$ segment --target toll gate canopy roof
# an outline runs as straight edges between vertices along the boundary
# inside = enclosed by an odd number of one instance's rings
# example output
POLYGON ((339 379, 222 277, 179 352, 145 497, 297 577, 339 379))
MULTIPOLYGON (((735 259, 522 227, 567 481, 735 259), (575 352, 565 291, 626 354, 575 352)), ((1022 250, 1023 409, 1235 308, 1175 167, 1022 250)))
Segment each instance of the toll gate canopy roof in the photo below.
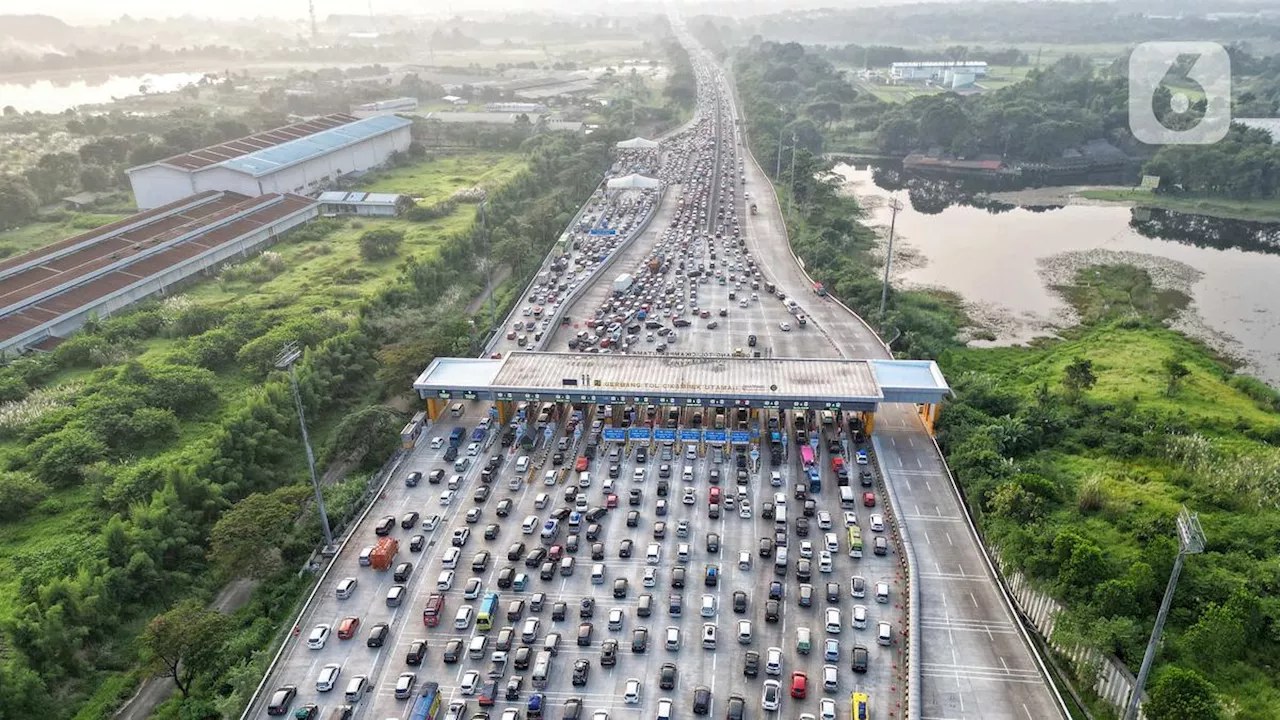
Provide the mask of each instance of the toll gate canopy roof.
POLYGON ((422 398, 455 398, 494 400, 703 405, 742 405, 779 408, 818 407, 873 411, 881 402, 936 403, 951 392, 943 376, 933 361, 859 360, 798 358, 764 358, 694 355, 640 355, 565 353, 516 351, 501 359, 437 358, 419 375, 413 386, 422 398))

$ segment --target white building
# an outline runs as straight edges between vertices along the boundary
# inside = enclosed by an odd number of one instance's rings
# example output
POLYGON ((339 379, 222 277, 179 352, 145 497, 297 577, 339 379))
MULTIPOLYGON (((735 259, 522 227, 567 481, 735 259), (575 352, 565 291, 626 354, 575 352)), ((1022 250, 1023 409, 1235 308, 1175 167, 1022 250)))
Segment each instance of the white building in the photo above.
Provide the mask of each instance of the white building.
POLYGON ((357 105, 351 107, 351 114, 356 117, 363 118, 400 112, 410 113, 416 111, 420 105, 418 99, 413 97, 402 97, 357 105))
POLYGON ((976 78, 986 76, 988 64, 984 61, 913 61, 911 62, 894 62, 891 66, 891 77, 900 80, 917 80, 924 81, 941 79, 948 73, 959 75, 972 75, 976 78))
POLYGON ((522 113, 531 114, 536 113, 540 114, 548 112, 548 108, 545 104, 526 102, 495 102, 485 104, 485 112, 500 113, 522 113))
POLYGON ((348 215, 393 217, 399 215, 403 210, 413 206, 413 200, 407 196, 402 194, 331 191, 319 194, 318 199, 321 205, 320 214, 329 217, 348 215))
POLYGON ((127 170, 138 207, 143 210, 157 207, 206 190, 231 191, 250 196, 276 192, 308 195, 324 188, 340 176, 369 169, 384 163, 394 151, 406 152, 410 143, 410 120, 392 115, 383 115, 362 119, 336 113, 168 158, 127 170))

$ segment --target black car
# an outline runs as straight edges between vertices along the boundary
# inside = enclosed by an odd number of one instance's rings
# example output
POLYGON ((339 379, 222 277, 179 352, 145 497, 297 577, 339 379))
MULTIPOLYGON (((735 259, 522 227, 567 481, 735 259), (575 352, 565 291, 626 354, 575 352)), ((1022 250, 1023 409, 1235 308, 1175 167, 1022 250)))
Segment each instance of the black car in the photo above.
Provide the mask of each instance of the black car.
POLYGON ((854 672, 863 673, 867 672, 868 667, 869 655, 867 648, 860 645, 855 645, 851 653, 852 661, 851 667, 854 672))
POLYGON ((438 468, 433 470, 432 470, 428 476, 428 480, 430 484, 440 484, 444 479, 446 470, 438 468))
POLYGON ((675 664, 669 662, 663 664, 660 669, 659 688, 666 690, 674 689, 677 677, 677 668, 675 664))
POLYGON ((515 570, 510 566, 505 566, 499 572, 497 578, 497 584, 500 589, 506 589, 512 587, 515 570))
POLYGON ((804 517, 796 519, 796 532, 798 537, 808 537, 809 535, 810 524, 808 519, 804 517))
POLYGON ((444 456, 444 461, 451 462, 457 459, 458 453, 458 448, 453 446, 449 446, 445 451, 444 456))
POLYGON ((638 527, 638 524, 640 516, 639 511, 632 510, 627 513, 626 520, 626 526, 631 528, 638 527))
POLYGON ((604 544, 597 542, 592 544, 591 549, 591 556, 593 560, 604 560, 604 544))
POLYGON ((525 554, 526 546, 524 542, 514 542, 509 548, 507 555, 507 559, 511 561, 519 560, 521 556, 525 554))
POLYGON ((508 498, 505 498, 499 502, 495 509, 497 516, 502 517, 508 517, 513 506, 512 500, 508 498))
POLYGON ((547 549, 539 546, 529 551, 525 558, 524 563, 527 568, 534 568, 540 566, 547 556, 547 549))
POLYGON ((747 597, 746 592, 739 590, 733 592, 733 609, 735 613, 740 614, 746 613, 747 609, 747 597))
POLYGON ((747 651, 744 660, 744 667, 743 671, 745 676, 754 677, 758 676, 759 666, 759 653, 755 651, 747 651))
POLYGON ((641 446, 636 450, 635 460, 637 464, 643 464, 647 462, 647 447, 641 446))
POLYGON ((485 540, 493 540, 497 538, 500 531, 499 525, 495 524, 490 524, 485 527, 484 536, 485 540))
POLYGON ((425 545, 425 536, 418 534, 420 535, 415 535, 410 539, 409 548, 411 552, 418 552, 422 551, 425 545))
POLYGON ((757 343, 757 336, 753 334, 748 336, 748 345, 751 347, 756 347, 757 343))
POLYGON ((860 475, 860 482, 863 487, 872 487, 874 478, 873 473, 869 470, 863 470, 860 475))
POLYGON ((600 660, 602 667, 607 667, 616 665, 617 660, 618 646, 617 641, 613 639, 605 639, 602 644, 601 656, 600 660))
POLYGON ((699 685, 695 688, 693 702, 693 712, 697 715, 704 715, 708 714, 711 702, 711 690, 706 686, 699 685))
POLYGON ((580 607, 580 618, 587 619, 592 618, 594 614, 595 600, 593 597, 584 597, 581 602, 580 607))
POLYGON ((405 485, 408 487, 415 487, 419 484, 423 477, 422 472, 414 471, 408 474, 405 479, 405 485))
POLYGON ((673 568, 671 576, 671 586, 674 588, 682 588, 685 586, 686 568, 678 566, 673 568))
POLYGON ((477 487, 473 494, 473 499, 475 503, 482 503, 487 500, 491 492, 491 488, 485 484, 477 487))
POLYGON ((632 646, 632 653, 643 653, 647 651, 648 628, 643 627, 633 629, 632 646))
POLYGON ((593 507, 584 514, 585 519, 589 522, 596 522, 603 518, 608 511, 602 507, 593 507))
POLYGON ((563 602, 554 602, 552 610, 552 621, 563 621, 566 619, 567 609, 567 603, 563 602))
POLYGON ((297 687, 293 685, 284 685, 277 689, 273 695, 268 706, 268 714, 273 716, 284 715, 287 713, 292 702, 297 693, 297 687))
POLYGON ((574 662, 573 668, 572 681, 572 686, 585 686, 588 680, 590 671, 590 665, 588 661, 584 659, 579 659, 574 662))
POLYGON ((619 557, 623 559, 629 558, 632 556, 634 544, 632 540, 628 538, 621 541, 619 548, 619 557))
POLYGON ((555 509, 550 515, 551 518, 562 521, 569 517, 571 513, 570 508, 561 506, 555 509))
POLYGON ((628 582, 627 578, 618 578, 614 580, 613 591, 613 598, 618 599, 624 598, 627 596, 628 588, 628 582))
POLYGON ((375 534, 379 536, 388 536, 395 526, 396 520, 395 516, 384 516, 379 521, 375 527, 375 534))
POLYGON ((382 647, 386 639, 389 635, 389 626, 385 623, 377 623, 371 627, 366 643, 369 648, 382 647))
POLYGON ((420 665, 425 656, 428 644, 426 640, 420 639, 412 642, 407 652, 405 661, 407 665, 420 665))
POLYGON ((516 648, 513 658, 513 665, 516 670, 526 670, 529 666, 532 653, 532 649, 528 646, 523 645, 516 648))
POLYGON ((413 563, 409 562, 404 562, 397 565, 394 570, 393 577, 395 582, 403 582, 407 581, 413 569, 413 563))

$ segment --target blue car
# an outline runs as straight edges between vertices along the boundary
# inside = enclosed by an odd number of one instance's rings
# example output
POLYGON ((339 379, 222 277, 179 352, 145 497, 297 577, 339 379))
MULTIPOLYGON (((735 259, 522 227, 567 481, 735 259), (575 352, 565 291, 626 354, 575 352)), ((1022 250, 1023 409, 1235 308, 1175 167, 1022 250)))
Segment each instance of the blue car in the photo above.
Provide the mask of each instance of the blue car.
POLYGON ((856 453, 856 463, 860 465, 864 465, 868 464, 868 453, 864 450, 858 450, 856 453))

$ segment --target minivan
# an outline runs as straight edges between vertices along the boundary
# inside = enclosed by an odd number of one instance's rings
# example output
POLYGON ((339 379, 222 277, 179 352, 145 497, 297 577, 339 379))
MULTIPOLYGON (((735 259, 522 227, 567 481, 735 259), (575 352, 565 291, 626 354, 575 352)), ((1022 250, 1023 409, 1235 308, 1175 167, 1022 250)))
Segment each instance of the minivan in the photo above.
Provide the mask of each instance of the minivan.
POLYGON ((886 622, 880 622, 877 626, 877 643, 881 645, 887 646, 892 644, 892 632, 890 623, 886 622))
POLYGON ((349 702, 353 703, 358 702, 369 688, 369 684, 366 675, 357 675, 348 682, 345 693, 345 699, 349 702))
POLYGON ((518 473, 523 473, 527 471, 530 465, 530 460, 529 456, 521 456, 516 460, 515 471, 518 473))
POLYGON ((888 603, 889 599, 889 584, 886 582, 878 582, 875 589, 876 601, 879 603, 888 603))
POLYGON ((600 585, 604 583, 604 563, 596 563, 592 565, 591 578, 591 583, 595 585, 600 585))

